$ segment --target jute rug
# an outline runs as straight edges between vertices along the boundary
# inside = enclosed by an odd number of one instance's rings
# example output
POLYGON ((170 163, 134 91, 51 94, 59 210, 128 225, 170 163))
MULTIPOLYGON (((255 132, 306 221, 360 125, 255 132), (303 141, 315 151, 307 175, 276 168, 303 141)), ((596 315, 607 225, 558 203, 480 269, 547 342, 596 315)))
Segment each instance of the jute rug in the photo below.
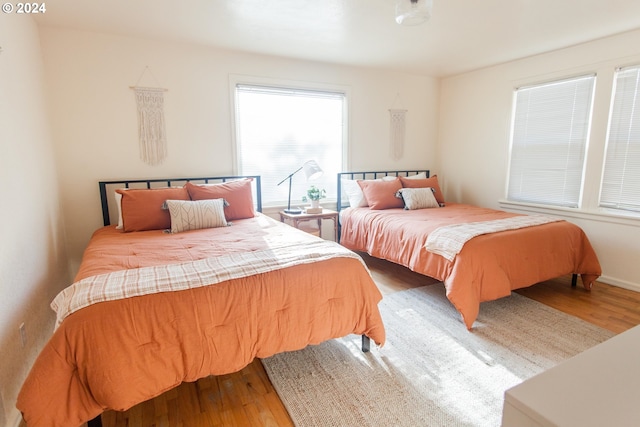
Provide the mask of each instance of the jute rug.
POLYGON ((495 301, 482 304, 480 314, 471 333, 466 329, 457 312, 446 298, 441 283, 387 295, 379 305, 387 332, 387 343, 381 348, 373 347, 370 353, 365 354, 360 351, 360 337, 355 335, 333 340, 295 352, 281 354, 262 360, 269 377, 297 426, 448 426, 500 426, 505 390, 542 371, 613 336, 610 332, 517 294, 495 301))

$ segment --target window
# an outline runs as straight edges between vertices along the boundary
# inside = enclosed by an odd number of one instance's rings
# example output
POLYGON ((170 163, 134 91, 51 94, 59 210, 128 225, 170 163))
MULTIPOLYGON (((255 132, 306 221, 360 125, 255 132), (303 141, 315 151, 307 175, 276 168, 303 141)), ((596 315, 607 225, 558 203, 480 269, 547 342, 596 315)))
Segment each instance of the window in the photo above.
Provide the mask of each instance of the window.
POLYGON ((601 207, 623 210, 640 211, 640 66, 619 69, 616 73, 613 100, 610 116, 600 200, 601 207))
POLYGON ((336 198, 336 174, 342 170, 346 130, 345 122, 346 112, 346 97, 344 92, 337 92, 238 84, 235 88, 237 160, 240 174, 258 174, 262 176, 262 192, 264 205, 286 205, 288 197, 288 182, 277 184, 302 166, 307 160, 315 160, 325 173, 320 178, 307 182, 304 173, 300 172, 293 176, 291 194, 292 206, 298 205, 310 184, 325 189, 329 199, 336 198))
POLYGON ((511 150, 507 196, 509 200, 568 207, 578 207, 580 202, 586 149, 590 125, 595 76, 590 75, 533 86, 518 88, 515 94, 515 103, 511 141, 511 150))

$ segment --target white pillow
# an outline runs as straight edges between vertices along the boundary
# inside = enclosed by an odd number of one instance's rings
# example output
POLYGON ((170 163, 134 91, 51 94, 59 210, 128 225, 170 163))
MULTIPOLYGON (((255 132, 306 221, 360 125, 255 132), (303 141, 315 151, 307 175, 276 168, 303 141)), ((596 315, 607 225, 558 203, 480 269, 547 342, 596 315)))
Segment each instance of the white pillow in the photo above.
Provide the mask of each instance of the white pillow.
POLYGON ((426 179, 426 172, 422 172, 415 175, 405 177, 408 179, 426 179))
POLYGON ((123 220, 121 203, 122 199, 122 194, 118 193, 119 192, 114 192, 115 196, 116 205, 118 213, 118 225, 117 223, 116 229, 123 229, 123 220))
MULTIPOLYGON (((426 174, 427 173, 423 172, 415 175, 404 177, 402 178, 413 179, 422 179, 426 178, 426 174)), ((401 175, 395 176, 397 175, 387 175, 382 178, 383 181, 392 181, 396 179, 401 175)))
POLYGON ((224 213, 224 207, 227 202, 223 199, 209 199, 207 200, 192 201, 172 200, 167 200, 166 205, 169 210, 171 219, 171 233, 176 233, 191 230, 228 226, 224 213))
POLYGON ((342 187, 349 201, 349 207, 366 207, 367 203, 361 188, 357 182, 357 180, 342 179, 342 187))
POLYGON ((436 208, 440 206, 435 198, 434 188, 428 187, 426 188, 401 188, 396 194, 397 196, 402 198, 405 205, 405 209, 410 210, 430 208, 436 208))

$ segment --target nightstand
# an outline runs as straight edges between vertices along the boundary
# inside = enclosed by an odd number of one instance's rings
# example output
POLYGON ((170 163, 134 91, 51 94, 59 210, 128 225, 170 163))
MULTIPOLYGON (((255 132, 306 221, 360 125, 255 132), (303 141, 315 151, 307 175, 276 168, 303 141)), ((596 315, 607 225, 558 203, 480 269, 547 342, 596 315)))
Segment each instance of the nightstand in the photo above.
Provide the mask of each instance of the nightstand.
POLYGON ((281 222, 288 223, 294 227, 306 231, 308 231, 301 227, 301 223, 312 221, 317 221, 318 231, 319 237, 322 237, 322 220, 326 219, 333 220, 334 228, 334 238, 337 243, 338 239, 338 212, 336 211, 323 208, 322 213, 311 213, 291 214, 280 211, 279 213, 281 222))

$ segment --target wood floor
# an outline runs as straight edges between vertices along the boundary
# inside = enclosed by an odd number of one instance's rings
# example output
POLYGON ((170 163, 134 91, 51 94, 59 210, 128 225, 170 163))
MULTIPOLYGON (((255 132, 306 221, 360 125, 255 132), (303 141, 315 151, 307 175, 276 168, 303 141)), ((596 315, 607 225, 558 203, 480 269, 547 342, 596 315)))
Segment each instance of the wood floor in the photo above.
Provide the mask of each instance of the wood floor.
MULTIPOLYGON (((293 426, 291 419, 272 386, 259 360, 257 360, 241 371, 233 374, 206 378, 193 383, 185 383, 173 390, 124 412, 108 412, 103 415, 103 427, 159 427, 270 426, 293 426)), ((517 291, 521 294, 614 332, 619 333, 640 324, 640 293, 597 282, 589 293, 580 284, 575 288, 570 288, 570 277, 566 276, 517 291)), ((363 255, 381 292, 386 294, 424 285, 443 286, 435 280, 419 275, 399 266, 363 255)))

